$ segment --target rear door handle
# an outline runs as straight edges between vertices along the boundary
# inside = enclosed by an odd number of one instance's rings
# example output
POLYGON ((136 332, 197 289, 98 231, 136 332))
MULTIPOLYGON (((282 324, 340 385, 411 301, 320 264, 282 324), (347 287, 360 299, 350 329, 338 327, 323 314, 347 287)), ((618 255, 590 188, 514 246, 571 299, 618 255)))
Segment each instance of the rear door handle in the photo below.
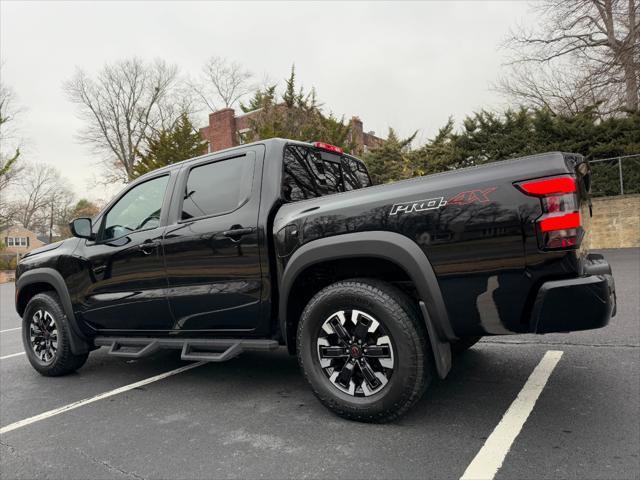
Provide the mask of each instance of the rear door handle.
POLYGON ((139 247, 137 248, 145 255, 149 255, 153 253, 157 247, 158 247, 159 243, 155 241, 147 241, 137 246, 139 247))
POLYGON ((103 273, 106 269, 106 265, 99 265, 99 266, 92 268, 93 272, 95 275, 99 275, 103 273))
POLYGON ((234 241, 239 241, 242 236, 250 234, 254 232, 256 228, 237 228, 233 229, 222 232, 224 236, 229 238, 234 241))

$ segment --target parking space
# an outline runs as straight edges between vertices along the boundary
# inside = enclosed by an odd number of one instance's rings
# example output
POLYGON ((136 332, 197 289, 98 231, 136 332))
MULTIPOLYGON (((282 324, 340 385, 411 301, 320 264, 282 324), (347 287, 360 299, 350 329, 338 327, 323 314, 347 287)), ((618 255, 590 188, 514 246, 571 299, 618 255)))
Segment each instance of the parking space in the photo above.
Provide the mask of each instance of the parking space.
POLYGON ((14 327, 0 332, 0 357, 4 359, 24 351, 21 337, 21 327, 14 327))
MULTIPOLYGON (((610 328, 575 334, 486 339, 456 361, 448 379, 434 383, 419 404, 400 421, 386 425, 368 425, 341 420, 321 406, 304 382, 295 359, 282 350, 274 353, 247 353, 225 364, 206 364, 1 434, 0 443, 0 477, 5 478, 336 478, 460 478, 526 384, 532 372, 549 350, 563 352, 513 443, 496 478, 636 478, 640 475, 639 356, 640 302, 638 298, 640 249, 605 252, 613 267, 619 293, 619 311, 610 328)), ((138 361, 109 357, 104 349, 94 352, 85 366, 75 374, 57 379, 43 378, 30 368, 24 355, 0 360, 0 427, 184 366, 176 352, 164 352, 138 361)), ((11 286, 0 286, 3 330, 20 324, 13 310, 11 286)), ((19 330, 0 333, 0 357, 21 351, 19 330)))
POLYGON ((0 331, 3 331, 7 329, 12 329, 20 326, 20 319, 15 313, 12 307, 14 302, 14 294, 15 290, 12 284, 5 284, 0 286, 0 331))
POLYGON ((640 386, 639 355, 638 348, 599 348, 578 346, 565 349, 565 353, 525 427, 511 449, 508 458, 496 478, 503 480, 518 478, 567 478, 620 479, 640 477, 640 435, 639 398, 640 386))
POLYGON ((153 357, 141 359, 136 361, 116 360, 106 354, 106 348, 93 353, 86 364, 76 374, 55 378, 42 377, 33 370, 24 356, 3 360, 0 366, 2 386, 0 390, 0 423, 2 427, 31 416, 115 389, 186 365, 179 357, 169 352, 163 352, 153 357))

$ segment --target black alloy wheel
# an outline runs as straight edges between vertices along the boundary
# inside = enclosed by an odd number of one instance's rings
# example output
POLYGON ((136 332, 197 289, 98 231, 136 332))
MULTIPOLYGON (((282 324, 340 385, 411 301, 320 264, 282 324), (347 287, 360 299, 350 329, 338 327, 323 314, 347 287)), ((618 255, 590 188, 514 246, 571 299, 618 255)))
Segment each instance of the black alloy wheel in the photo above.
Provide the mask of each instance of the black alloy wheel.
POLYGON ((81 353, 74 353, 72 349, 70 325, 59 298, 56 292, 49 291, 35 294, 29 301, 23 314, 22 337, 25 353, 32 367, 41 374, 45 376, 59 376, 68 374, 76 371, 85 363, 89 355, 88 351, 81 353))
POLYGON ((394 351, 388 332, 375 318, 359 310, 341 310, 328 317, 322 326, 317 342, 319 362, 328 378, 340 391, 356 397, 370 396, 382 390, 388 383, 393 373, 394 361, 394 351))
POLYGON ((58 347, 58 329, 55 321, 51 313, 43 309, 38 309, 31 317, 29 325, 29 337, 31 347, 37 359, 44 365, 49 365, 54 361, 58 347))

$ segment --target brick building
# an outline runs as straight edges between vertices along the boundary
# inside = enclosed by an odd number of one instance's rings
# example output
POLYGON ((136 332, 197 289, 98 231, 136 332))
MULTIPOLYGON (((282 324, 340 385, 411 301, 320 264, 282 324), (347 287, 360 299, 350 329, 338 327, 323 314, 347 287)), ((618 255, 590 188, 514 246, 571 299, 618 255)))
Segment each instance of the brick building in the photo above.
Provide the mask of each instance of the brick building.
POLYGON ((0 232, 0 239, 4 243, 5 249, 1 252, 4 254, 22 255, 34 249, 45 245, 45 243, 38 239, 36 233, 19 226, 12 226, 0 232))
POLYGON ((38 239, 36 233, 22 227, 14 226, 0 231, 0 239, 4 247, 0 252, 0 283, 15 281, 15 275, 14 268, 18 259, 28 252, 46 244, 38 239))
MULTIPOLYGON (((251 131, 251 118, 259 113, 259 110, 240 115, 236 115, 234 110, 230 108, 226 108, 209 114, 209 125, 200 129, 200 134, 208 143, 208 152, 212 152, 236 146, 240 143, 243 134, 251 131)), ((363 122, 357 117, 352 117, 350 124, 351 139, 356 146, 354 154, 360 155, 369 149, 380 144, 383 140, 375 135, 374 132, 364 132, 363 127, 363 122)), ((308 139, 321 141, 324 139, 308 139)))

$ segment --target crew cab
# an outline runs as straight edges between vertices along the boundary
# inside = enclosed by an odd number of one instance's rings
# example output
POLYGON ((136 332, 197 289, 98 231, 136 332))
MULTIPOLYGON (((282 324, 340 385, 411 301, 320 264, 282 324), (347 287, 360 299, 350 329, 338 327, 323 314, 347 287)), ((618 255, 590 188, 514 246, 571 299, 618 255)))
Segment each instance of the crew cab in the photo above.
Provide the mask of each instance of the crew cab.
POLYGON ((17 267, 16 308, 23 320, 23 341, 29 362, 42 375, 58 376, 81 368, 92 350, 107 346, 111 355, 137 359, 165 348, 179 349, 182 360, 225 361, 245 351, 285 348, 298 357, 300 367, 319 400, 334 412, 353 420, 383 422, 402 415, 420 398, 434 376, 447 377, 454 354, 472 346, 481 336, 575 331, 603 327, 615 313, 615 287, 607 260, 585 249, 590 213, 590 172, 582 156, 564 153, 548 153, 374 186, 363 162, 330 144, 271 139, 205 155, 155 170, 132 182, 94 218, 78 218, 71 223, 72 238, 34 250, 22 259, 17 267))

